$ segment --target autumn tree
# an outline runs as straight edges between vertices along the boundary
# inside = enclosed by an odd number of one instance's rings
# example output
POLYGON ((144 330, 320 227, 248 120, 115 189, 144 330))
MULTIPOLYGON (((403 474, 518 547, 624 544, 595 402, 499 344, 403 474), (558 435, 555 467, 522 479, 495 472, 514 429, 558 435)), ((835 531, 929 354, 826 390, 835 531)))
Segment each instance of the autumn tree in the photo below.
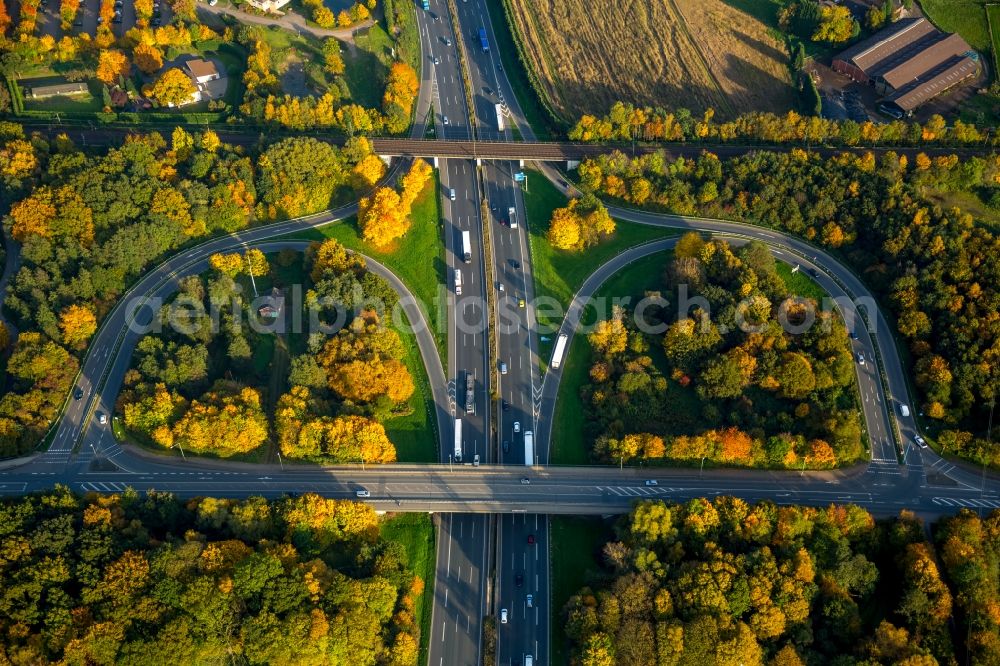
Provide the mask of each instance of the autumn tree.
POLYGON ((400 195, 393 189, 388 187, 379 187, 371 197, 362 198, 359 203, 358 219, 363 238, 368 242, 380 248, 386 248, 408 231, 410 224, 410 219, 403 206, 400 195))
POLYGON ((106 84, 111 85, 128 76, 131 66, 131 64, 126 54, 120 51, 111 49, 105 49, 100 52, 96 71, 96 77, 106 84))
POLYGON ((408 172, 400 178, 400 203, 407 216, 409 215, 413 204, 419 194, 423 191, 433 174, 433 169, 427 162, 420 158, 416 158, 413 162, 408 172))
POLYGON ((342 75, 345 70, 345 65, 342 56, 342 51, 340 43, 336 38, 328 38, 323 41, 322 51, 324 60, 323 61, 324 70, 328 73, 337 76, 342 75))
POLYGON ((820 7, 820 20, 812 36, 812 41, 823 41, 831 43, 838 43, 848 40, 855 34, 858 27, 848 7, 834 5, 820 7))
POLYGON ((383 98, 383 112, 386 118, 386 126, 389 132, 398 133, 404 130, 408 126, 413 106, 419 87, 419 81, 415 70, 408 64, 402 61, 396 61, 391 65, 386 81, 386 86, 383 98))
POLYGON ((186 450, 198 452, 209 451, 225 456, 249 452, 259 447, 268 438, 268 424, 261 407, 261 397, 258 391, 249 387, 242 387, 232 382, 220 382, 210 391, 191 403, 188 409, 172 428, 172 442, 186 450))
POLYGON ((161 69, 163 65, 163 54, 156 46, 143 42, 137 45, 133 51, 133 56, 136 66, 144 73, 148 75, 155 73, 161 69))
POLYGON ((148 93, 162 105, 167 106, 179 106, 191 101, 196 89, 190 77, 178 68, 169 68, 152 84, 148 93))
POLYGON ((74 304, 63 310, 60 315, 59 326, 62 333, 62 341, 71 347, 82 348, 85 344, 96 331, 97 327, 96 317, 92 309, 85 305, 78 305, 74 304))

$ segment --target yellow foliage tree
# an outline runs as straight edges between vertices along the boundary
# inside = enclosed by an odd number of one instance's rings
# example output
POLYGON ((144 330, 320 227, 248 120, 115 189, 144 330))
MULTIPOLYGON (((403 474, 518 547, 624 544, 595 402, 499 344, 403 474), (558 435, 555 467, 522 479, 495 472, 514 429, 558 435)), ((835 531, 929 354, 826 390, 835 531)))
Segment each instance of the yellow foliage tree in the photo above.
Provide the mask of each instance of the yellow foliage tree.
POLYGON ((433 173, 432 167, 422 159, 418 158, 413 163, 410 169, 400 180, 401 189, 400 198, 405 214, 409 215, 411 211, 412 205, 416 198, 424 188, 431 177, 433 173))
POLYGON ((225 456, 240 453, 247 453, 259 447, 268 437, 267 419, 261 408, 260 392, 248 387, 241 388, 229 382, 219 382, 213 390, 203 395, 201 399, 193 401, 187 411, 172 429, 174 441, 183 448, 192 451, 213 451, 225 456))
POLYGON ((178 106, 191 101, 196 89, 191 79, 181 70, 177 68, 171 68, 164 72, 149 89, 149 95, 163 105, 172 106, 178 106))
POLYGON ((94 333, 97 327, 96 317, 90 306, 74 304, 69 306, 61 311, 59 325, 64 343, 69 346, 81 348, 94 333))
POLYGON ((362 158, 354 167, 353 172, 356 181, 355 185, 358 189, 370 187, 374 186, 384 175, 386 171, 386 165, 377 155, 369 154, 362 158))
POLYGON ((409 228, 410 221, 403 208, 399 194, 391 188, 381 187, 370 197, 363 198, 359 203, 359 209, 358 218, 364 239, 377 247, 383 248, 389 246, 394 240, 403 236, 409 228))
POLYGON ((348 251, 341 243, 334 239, 328 239, 320 243, 313 243, 308 251, 312 263, 311 276, 314 282, 318 282, 329 274, 337 275, 347 271, 363 270, 366 265, 364 257, 356 253, 348 251))
POLYGON ((222 143, 217 133, 210 129, 201 134, 201 147, 205 150, 212 153, 216 152, 222 143))
POLYGON ((133 51, 133 57, 136 65, 140 70, 146 74, 152 74, 160 70, 163 65, 163 55, 159 48, 154 45, 146 43, 139 43, 133 51))
POLYGON ((618 315, 598 323, 593 332, 588 335, 588 340, 595 351, 606 357, 615 356, 625 351, 628 341, 628 334, 619 312, 618 315))
POLYGON ((580 243, 580 226, 579 219, 569 207, 563 207, 553 211, 547 238, 551 245, 557 249, 570 250, 577 248, 580 243))
POLYGON ((245 267, 244 258, 238 253, 223 254, 219 253, 214 253, 209 258, 209 264, 212 269, 230 277, 236 277, 245 267))

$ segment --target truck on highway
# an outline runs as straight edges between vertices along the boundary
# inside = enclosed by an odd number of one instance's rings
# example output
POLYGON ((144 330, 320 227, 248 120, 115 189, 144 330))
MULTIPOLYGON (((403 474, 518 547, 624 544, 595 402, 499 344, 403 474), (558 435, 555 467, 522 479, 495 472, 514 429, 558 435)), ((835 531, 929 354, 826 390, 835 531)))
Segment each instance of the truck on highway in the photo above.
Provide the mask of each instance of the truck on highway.
POLYGON ((503 132, 505 128, 504 124, 504 120, 503 105, 498 102, 495 106, 498 128, 499 132, 503 132))
POLYGON ((525 431, 523 436, 524 442, 525 466, 533 466, 534 462, 534 456, 533 433, 532 431, 525 431))
POLYGON ((462 462, 462 423, 461 419, 456 419, 455 424, 454 462, 462 462))
POLYGON ((509 225, 511 229, 518 229, 518 224, 516 214, 516 207, 508 207, 508 217, 509 225))
POLYGON ((456 268, 454 271, 454 277, 455 295, 462 295, 462 275, 460 270, 456 268))
POLYGON ((465 263, 471 263, 472 257, 471 241, 470 232, 466 230, 462 232, 462 241, 463 259, 465 263))
POLYGON ((489 52, 489 46, 486 31, 484 27, 479 27, 478 34, 482 49, 483 52, 489 52))
POLYGON ((557 340, 552 356, 550 367, 553 369, 557 369, 560 367, 567 343, 568 338, 567 334, 560 334, 557 340))
POLYGON ((467 413, 473 413, 475 408, 474 397, 474 379, 471 373, 466 373, 466 391, 465 404, 467 413))

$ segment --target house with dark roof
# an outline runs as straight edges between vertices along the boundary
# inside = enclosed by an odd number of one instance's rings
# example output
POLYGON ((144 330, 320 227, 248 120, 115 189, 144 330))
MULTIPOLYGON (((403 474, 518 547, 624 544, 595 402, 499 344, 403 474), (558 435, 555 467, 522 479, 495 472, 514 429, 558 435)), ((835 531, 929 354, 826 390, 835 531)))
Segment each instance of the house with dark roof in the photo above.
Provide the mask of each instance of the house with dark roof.
POLYGON ((949 89, 977 75, 980 70, 977 53, 957 34, 941 32, 923 17, 900 20, 833 58, 832 68, 856 81, 870 85, 884 98, 880 104, 880 109, 893 116, 909 115, 917 107, 949 89))

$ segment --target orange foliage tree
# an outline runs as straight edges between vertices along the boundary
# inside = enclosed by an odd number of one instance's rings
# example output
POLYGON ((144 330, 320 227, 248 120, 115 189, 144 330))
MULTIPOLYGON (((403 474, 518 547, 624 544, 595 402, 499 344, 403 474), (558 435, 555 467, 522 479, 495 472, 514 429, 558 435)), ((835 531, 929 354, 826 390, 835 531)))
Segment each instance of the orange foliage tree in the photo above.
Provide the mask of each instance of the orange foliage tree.
POLYGON ((119 79, 127 76, 131 67, 131 64, 126 54, 117 50, 108 49, 100 51, 96 73, 97 78, 106 84, 110 85, 116 83, 119 79))

